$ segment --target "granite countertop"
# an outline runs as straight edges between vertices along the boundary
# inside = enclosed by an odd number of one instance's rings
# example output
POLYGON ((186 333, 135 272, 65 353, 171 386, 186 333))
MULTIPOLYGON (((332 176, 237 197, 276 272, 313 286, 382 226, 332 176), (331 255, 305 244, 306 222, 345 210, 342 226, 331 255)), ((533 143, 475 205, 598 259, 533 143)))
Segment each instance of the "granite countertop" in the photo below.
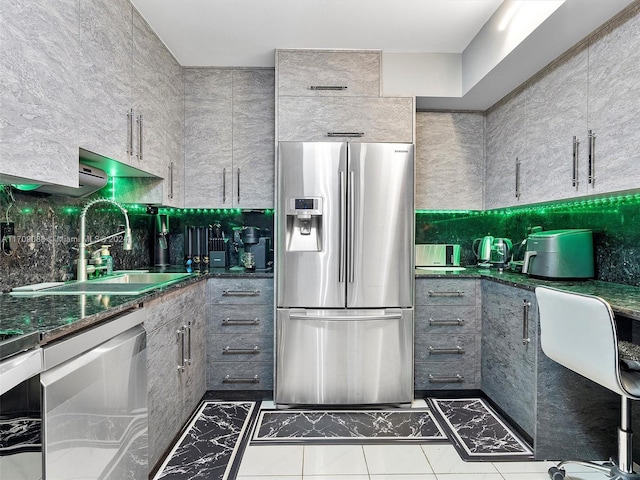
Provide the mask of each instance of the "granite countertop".
MULTIPOLYGON (((7 294, 0 294, 0 339, 0 358, 13 353, 16 339, 20 338, 24 341, 17 347, 21 350, 48 343, 87 327, 101 322, 130 309, 137 308, 146 302, 161 296, 170 290, 178 289, 209 278, 224 277, 257 278, 272 278, 274 273, 264 272, 247 273, 243 268, 232 268, 230 269, 213 269, 205 271, 197 271, 179 282, 138 295, 53 295, 39 294, 35 296, 14 296, 7 294)), ((147 270, 157 272, 185 272, 184 267, 147 268, 147 270)))
POLYGON ((431 273, 416 271, 416 278, 482 278, 489 279, 512 286, 532 291, 538 286, 548 286, 584 294, 594 295, 602 298, 608 302, 615 314, 635 319, 640 321, 640 287, 593 280, 578 281, 580 280, 564 281, 547 280, 532 278, 525 274, 508 271, 500 271, 496 269, 468 267, 461 272, 449 272, 431 273))

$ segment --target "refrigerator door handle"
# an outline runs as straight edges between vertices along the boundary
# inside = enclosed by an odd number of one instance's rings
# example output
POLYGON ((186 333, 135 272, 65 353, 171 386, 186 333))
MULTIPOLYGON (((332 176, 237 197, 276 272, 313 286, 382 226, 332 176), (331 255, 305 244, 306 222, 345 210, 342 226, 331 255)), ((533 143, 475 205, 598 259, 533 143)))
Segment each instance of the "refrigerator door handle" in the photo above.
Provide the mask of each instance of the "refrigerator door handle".
POLYGON ((348 269, 349 283, 353 283, 355 274, 354 273, 355 241, 354 237, 355 231, 355 209, 354 205, 355 201, 354 182, 354 172, 350 170, 349 175, 348 187, 349 203, 348 221, 349 223, 348 239, 349 247, 349 267, 348 269))
POLYGON ((340 237, 339 266, 339 283, 344 283, 345 279, 345 267, 346 245, 346 240, 344 232, 346 219, 345 175, 345 171, 339 171, 339 187, 340 209, 339 225, 340 237))
POLYGON ((364 315, 348 315, 346 316, 342 315, 335 316, 317 315, 297 314, 291 313, 288 317, 292 320, 311 320, 334 321, 349 321, 354 320, 358 321, 369 320, 398 320, 402 318, 400 311, 399 313, 364 315))

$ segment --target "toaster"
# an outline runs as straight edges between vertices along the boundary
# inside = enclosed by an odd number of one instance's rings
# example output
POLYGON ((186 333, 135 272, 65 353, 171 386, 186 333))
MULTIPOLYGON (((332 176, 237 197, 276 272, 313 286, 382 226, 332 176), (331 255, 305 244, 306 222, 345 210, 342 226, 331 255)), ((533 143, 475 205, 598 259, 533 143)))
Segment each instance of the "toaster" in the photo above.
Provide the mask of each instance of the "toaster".
POLYGON ((594 256, 592 231, 585 229, 568 229, 564 230, 543 231, 530 234, 527 239, 527 243, 522 268, 522 272, 534 277, 549 279, 585 279, 594 277, 594 256))

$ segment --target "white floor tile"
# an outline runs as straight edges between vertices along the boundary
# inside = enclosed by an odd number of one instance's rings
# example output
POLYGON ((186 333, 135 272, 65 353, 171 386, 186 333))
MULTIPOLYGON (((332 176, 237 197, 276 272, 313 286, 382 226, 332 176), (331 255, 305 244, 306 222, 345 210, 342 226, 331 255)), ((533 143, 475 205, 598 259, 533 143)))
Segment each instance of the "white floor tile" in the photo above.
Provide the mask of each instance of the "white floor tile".
POLYGON ((502 479, 494 465, 489 462, 464 462, 459 456, 453 446, 449 445, 422 445, 421 447, 425 453, 433 471, 440 479, 440 474, 470 474, 468 473, 498 474, 498 478, 502 479))
POLYGON ((437 480, 503 480, 503 476, 498 473, 480 473, 476 474, 464 473, 457 473, 453 474, 437 474, 436 476, 437 480))
POLYGON ((309 475, 345 475, 368 474, 363 450, 361 445, 308 445, 304 447, 304 457, 303 474, 306 478, 309 475))
POLYGON ((249 446, 244 453, 237 476, 244 476, 269 475, 273 476, 302 475, 303 455, 303 446, 299 445, 271 446, 260 445, 258 446, 249 446))
POLYGON ((506 480, 549 480, 549 475, 545 472, 525 472, 523 473, 502 473, 503 478, 506 480))
POLYGON ((282 475, 272 476, 266 476, 261 475, 257 476, 237 476, 235 480, 303 480, 303 477, 301 475, 287 476, 282 475))
POLYGON ((420 474, 433 473, 428 461, 420 445, 364 445, 364 451, 368 469, 370 474, 420 474))
MULTIPOLYGON (((370 475, 370 480, 438 480, 434 474, 423 474, 414 475, 406 474, 408 475, 399 474, 401 475, 395 474, 390 474, 386 475, 370 475)), ((351 480, 350 478, 347 480, 351 480)))
MULTIPOLYGON (((341 474, 337 475, 336 474, 332 475, 304 475, 303 480, 370 480, 369 475, 354 475, 348 474, 350 475, 341 474)), ((290 480, 286 478, 285 480, 290 480)))
POLYGON ((422 399, 415 399, 412 401, 411 408, 425 408, 428 406, 426 400, 422 399))
POLYGON ((546 474, 549 468, 555 465, 555 462, 541 461, 531 461, 529 462, 496 462, 493 464, 500 474, 521 473, 542 473, 546 474))

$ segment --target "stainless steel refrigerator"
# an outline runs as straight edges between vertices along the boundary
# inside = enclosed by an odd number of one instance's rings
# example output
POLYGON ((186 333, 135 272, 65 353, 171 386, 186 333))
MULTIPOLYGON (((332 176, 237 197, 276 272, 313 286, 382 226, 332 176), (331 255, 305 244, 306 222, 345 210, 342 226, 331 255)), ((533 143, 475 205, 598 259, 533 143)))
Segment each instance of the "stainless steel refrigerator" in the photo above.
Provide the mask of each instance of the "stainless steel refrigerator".
POLYGON ((413 399, 414 200, 414 164, 413 145, 388 143, 280 142, 277 161, 276 250, 276 344, 274 401, 278 407, 297 405, 409 405, 413 399))

